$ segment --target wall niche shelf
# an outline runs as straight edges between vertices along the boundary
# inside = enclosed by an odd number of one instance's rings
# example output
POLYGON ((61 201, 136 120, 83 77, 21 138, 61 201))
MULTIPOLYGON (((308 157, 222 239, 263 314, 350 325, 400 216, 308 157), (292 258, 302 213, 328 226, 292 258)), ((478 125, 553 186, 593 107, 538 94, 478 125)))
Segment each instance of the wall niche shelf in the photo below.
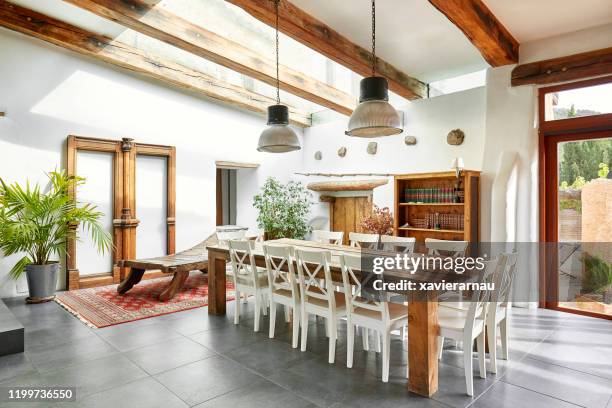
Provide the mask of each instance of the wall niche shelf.
POLYGON ((480 216, 479 199, 479 193, 480 171, 462 170, 460 177, 460 189, 463 193, 462 202, 427 202, 421 201, 423 191, 431 201, 455 201, 453 190, 458 182, 455 171, 396 175, 394 179, 394 232, 395 236, 415 237, 418 243, 423 243, 426 238, 431 238, 455 240, 464 240, 470 242, 477 242, 479 238, 479 220, 480 216), (431 224, 436 213, 439 229, 431 224), (419 193, 418 201, 414 199, 415 192, 419 193))

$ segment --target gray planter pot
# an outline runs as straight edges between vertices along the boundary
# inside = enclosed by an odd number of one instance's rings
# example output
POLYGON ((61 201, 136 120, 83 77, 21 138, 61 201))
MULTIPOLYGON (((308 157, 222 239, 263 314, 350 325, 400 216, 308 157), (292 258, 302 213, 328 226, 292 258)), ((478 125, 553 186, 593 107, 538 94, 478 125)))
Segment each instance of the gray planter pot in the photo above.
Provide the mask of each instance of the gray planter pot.
POLYGON ((57 279, 59 268, 59 263, 56 262, 45 265, 27 265, 25 269, 29 292, 29 300, 34 302, 50 300, 55 296, 57 279))

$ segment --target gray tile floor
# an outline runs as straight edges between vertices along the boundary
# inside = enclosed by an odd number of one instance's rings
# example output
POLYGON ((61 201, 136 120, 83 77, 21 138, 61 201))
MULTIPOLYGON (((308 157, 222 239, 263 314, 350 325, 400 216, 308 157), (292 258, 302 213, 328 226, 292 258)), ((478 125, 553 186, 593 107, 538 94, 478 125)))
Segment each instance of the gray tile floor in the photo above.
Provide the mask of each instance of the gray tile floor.
MULTIPOLYGON (((253 306, 249 304, 239 326, 233 325, 233 304, 228 304, 228 317, 208 317, 206 307, 102 329, 90 329, 54 303, 26 306, 21 298, 5 301, 26 329, 26 350, 24 354, 0 357, 0 387, 31 385, 72 385, 77 387, 78 402, 53 406, 104 407, 224 407, 245 406, 250 408, 333 407, 485 407, 504 408, 575 407, 612 408, 612 322, 544 310, 513 309, 510 336, 511 360, 500 362, 499 373, 481 380, 475 373, 475 398, 465 395, 461 351, 447 344, 440 364, 439 390, 431 400, 409 394, 406 389, 406 349, 400 338, 393 339, 390 383, 380 382, 381 358, 377 353, 361 351, 361 338, 356 338, 354 369, 346 369, 346 328, 341 325, 335 364, 327 364, 327 343, 322 322, 310 321, 307 353, 292 349, 290 329, 278 311, 276 339, 267 338, 267 317, 260 333, 253 333, 253 306)), ((0 403, 1 407, 49 407, 49 404, 22 403, 12 404, 0 403)))

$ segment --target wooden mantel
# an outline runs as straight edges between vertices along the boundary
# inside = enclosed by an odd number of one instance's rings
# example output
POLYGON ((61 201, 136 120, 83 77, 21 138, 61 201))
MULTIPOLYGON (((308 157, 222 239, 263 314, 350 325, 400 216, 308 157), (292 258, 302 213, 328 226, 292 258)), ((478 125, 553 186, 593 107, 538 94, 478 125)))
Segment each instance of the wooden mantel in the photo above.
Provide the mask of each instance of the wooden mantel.
POLYGON ((354 191, 363 191, 372 190, 377 187, 384 185, 388 183, 388 179, 374 179, 370 180, 352 180, 312 182, 307 185, 307 188, 313 191, 320 192, 354 191))

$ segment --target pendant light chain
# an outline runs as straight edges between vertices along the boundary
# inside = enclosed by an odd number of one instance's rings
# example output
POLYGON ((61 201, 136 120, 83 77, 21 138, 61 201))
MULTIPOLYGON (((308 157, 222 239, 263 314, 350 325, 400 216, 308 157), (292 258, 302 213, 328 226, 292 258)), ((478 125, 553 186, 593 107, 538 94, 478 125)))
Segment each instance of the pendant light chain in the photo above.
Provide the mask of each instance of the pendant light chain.
POLYGON ((275 26, 276 56, 276 96, 277 104, 280 104, 280 94, 279 87, 280 89, 279 70, 279 6, 280 0, 275 0, 275 5, 276 19, 275 26))
POLYGON ((375 4, 375 0, 372 0, 371 4, 372 10, 372 77, 376 76, 376 27, 375 4))

